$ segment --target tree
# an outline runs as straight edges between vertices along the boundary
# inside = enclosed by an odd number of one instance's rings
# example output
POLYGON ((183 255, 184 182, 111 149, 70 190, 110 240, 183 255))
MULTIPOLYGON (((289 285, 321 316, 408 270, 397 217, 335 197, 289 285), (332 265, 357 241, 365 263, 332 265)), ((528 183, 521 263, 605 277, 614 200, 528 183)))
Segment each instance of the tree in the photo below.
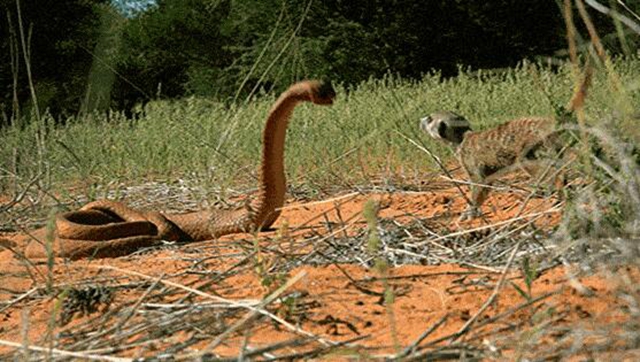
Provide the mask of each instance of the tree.
POLYGON ((54 114, 67 114, 79 111, 86 88, 86 78, 93 61, 91 53, 95 46, 99 35, 101 12, 108 7, 108 0, 46 0, 36 1, 0 0, 0 8, 6 21, 0 21, 0 34, 4 34, 0 40, 0 108, 6 114, 14 114, 4 118, 7 122, 19 116, 19 110, 27 111, 37 109, 42 112, 48 110, 54 114), (31 95, 30 84, 32 84, 36 95, 37 104, 31 95), (27 62, 31 75, 29 80, 27 69, 27 62))
POLYGON ((117 69, 120 75, 116 85, 118 90, 115 102, 121 108, 129 108, 136 102, 146 101, 152 98, 161 97, 175 98, 184 95, 189 88, 190 76, 211 78, 232 61, 225 48, 229 40, 220 32, 229 12, 230 0, 213 1, 209 0, 161 0, 147 11, 128 21, 124 29, 117 69))

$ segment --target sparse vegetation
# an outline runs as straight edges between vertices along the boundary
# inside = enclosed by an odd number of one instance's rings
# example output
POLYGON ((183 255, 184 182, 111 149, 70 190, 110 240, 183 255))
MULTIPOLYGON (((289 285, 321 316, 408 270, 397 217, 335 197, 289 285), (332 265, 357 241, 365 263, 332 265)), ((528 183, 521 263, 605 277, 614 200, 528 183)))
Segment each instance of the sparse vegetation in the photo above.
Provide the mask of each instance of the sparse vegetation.
MULTIPOLYGON (((413 81, 389 75, 351 87, 335 83, 339 95, 333 108, 299 106, 288 130, 286 165, 290 195, 304 203, 285 206, 282 218, 305 215, 298 223, 282 222, 275 233, 260 233, 196 244, 168 244, 102 263, 48 259, 40 265, 21 259, 17 242, 0 238, 0 252, 7 249, 19 267, 0 277, 22 282, 20 289, 0 284, 0 312, 6 322, 22 328, 20 340, 0 340, 0 358, 109 359, 144 357, 190 359, 300 359, 345 356, 384 360, 465 359, 561 360, 569 357, 599 359, 638 356, 640 279, 640 129, 640 58, 632 55, 610 59, 598 46, 598 36, 589 30, 594 50, 583 50, 595 70, 584 109, 577 110, 577 121, 565 123, 581 156, 571 167, 574 174, 561 202, 526 187, 505 191, 525 197, 494 201, 490 216, 471 225, 452 222, 465 203, 451 181, 441 181, 439 169, 424 148, 454 165, 450 150, 417 132, 419 117, 437 110, 456 110, 480 130, 525 115, 553 116, 568 101, 577 82, 579 65, 586 61, 572 52, 575 38, 569 26, 570 62, 550 64, 523 62, 516 68, 490 71, 461 70, 458 76, 446 79, 435 73, 413 81), (281 334, 277 341, 252 339, 264 331, 281 334), (365 205, 354 212, 341 207, 354 199, 365 205), (47 335, 34 338, 33 329, 44 320, 47 335), (405 323, 424 328, 407 334, 405 323), (387 333, 386 345, 371 341, 387 333), (596 289, 594 279, 608 276, 596 289), (408 199, 413 192, 424 200, 408 199), (441 276, 446 283, 433 284, 441 276)), ((205 98, 153 101, 137 108, 133 120, 118 112, 86 114, 57 122, 49 115, 26 117, 0 129, 0 197, 0 227, 3 235, 47 224, 46 242, 50 250, 54 229, 53 213, 99 198, 124 199, 130 206, 175 212, 214 206, 225 207, 253 191, 260 136, 274 94, 264 94, 245 103, 224 104, 205 98)), ((14 333, 0 326, 3 336, 14 333)))
MULTIPOLYGON (((260 134, 272 97, 263 97, 244 106, 230 107, 205 99, 191 98, 180 101, 157 101, 146 105, 136 120, 130 120, 118 113, 70 118, 62 126, 45 116, 39 123, 35 117, 26 125, 0 129, 0 159, 3 172, 0 186, 3 193, 15 193, 34 176, 43 174, 41 182, 51 186, 49 191, 65 193, 72 186, 81 186, 89 198, 104 197, 104 187, 116 188, 118 184, 135 184, 144 181, 175 181, 180 179, 211 192, 223 185, 235 188, 253 184, 253 174, 259 152, 260 134), (91 188, 103 186, 101 195, 91 188)), ((417 133, 417 120, 426 113, 442 109, 453 109, 466 116, 479 130, 524 115, 554 116, 554 108, 544 91, 557 103, 563 104, 570 98, 573 82, 570 65, 563 65, 554 70, 538 65, 526 63, 515 69, 508 69, 495 75, 484 72, 467 72, 455 78, 440 80, 438 75, 425 76, 422 81, 408 81, 392 77, 365 82, 351 92, 339 88, 336 104, 330 108, 299 107, 288 130, 286 164, 292 186, 319 189, 334 186, 348 187, 369 182, 372 175, 381 175, 390 183, 397 177, 415 179, 432 167, 430 158, 394 132, 399 132, 425 144, 437 154, 445 155, 449 150, 417 133)), ((605 73, 597 71, 586 104, 587 119, 592 123, 612 116, 618 99, 605 73)), ((630 102, 640 103, 640 92, 633 88, 640 76, 640 60, 631 58, 614 60, 613 66, 626 88, 630 102)), ((640 136, 632 130, 624 135, 639 141, 640 136)), ((614 124, 632 121, 619 119, 614 124)))
MULTIPOLYGON (((380 291, 370 290, 359 281, 357 289, 376 295, 386 307, 393 334, 404 333, 395 303, 397 285, 388 271, 407 263, 437 263, 444 261, 501 271, 504 279, 513 270, 504 266, 509 253, 520 266, 524 282, 508 280, 512 287, 496 288, 489 302, 512 289, 522 303, 495 317, 484 316, 493 302, 463 317, 468 326, 424 344, 428 336, 447 325, 448 315, 444 315, 409 346, 394 343, 397 357, 418 358, 432 354, 490 356, 492 350, 515 351, 522 358, 538 355, 571 355, 572 350, 558 347, 549 352, 528 346, 532 338, 540 342, 553 335, 555 325, 569 314, 542 303, 556 292, 540 292, 538 278, 560 262, 591 268, 619 265, 637 265, 637 186, 638 170, 631 147, 640 134, 624 127, 634 115, 618 112, 620 99, 605 71, 597 69, 584 112, 596 158, 586 157, 592 176, 568 191, 564 220, 554 233, 533 226, 535 219, 514 220, 474 231, 437 230, 434 225, 417 217, 408 225, 386 220, 376 226, 375 212, 366 218, 385 235, 373 249, 367 251, 367 233, 349 237, 344 230, 355 225, 353 219, 340 220, 341 224, 318 244, 311 254, 300 253, 297 227, 282 226, 280 234, 269 240, 252 236, 246 245, 239 241, 237 252, 247 257, 262 293, 280 285, 301 260, 316 263, 310 256, 319 251, 321 263, 360 260, 375 251, 376 257, 365 262, 368 267, 390 265, 379 272, 384 283, 380 291), (536 305, 543 309, 529 317, 534 328, 515 333, 514 339, 492 338, 489 350, 478 350, 472 339, 487 329, 490 321, 511 317, 536 305), (447 350, 437 344, 445 339, 453 342, 447 350), (431 239, 438 234, 436 245, 443 245, 430 251, 431 239), (284 244, 284 255, 273 249, 284 244)), ((5 228, 26 227, 32 219, 37 226, 54 204, 74 206, 98 197, 122 198, 130 204, 182 211, 222 202, 251 190, 259 145, 259 135, 271 98, 266 96, 241 107, 228 107, 202 99, 149 103, 133 121, 115 113, 68 119, 64 125, 56 125, 47 117, 1 130, 4 143, 0 145, 3 163, 2 193, 31 198, 31 206, 8 209, 2 222, 5 228), (189 194, 188 198, 172 195, 178 189, 189 194)), ((288 132, 286 161, 291 195, 307 199, 352 189, 422 189, 420 182, 427 172, 439 172, 430 158, 407 138, 446 158, 450 151, 416 132, 418 119, 425 113, 440 109, 453 109, 468 117, 477 128, 485 128, 522 115, 554 115, 553 101, 561 104, 569 100, 574 79, 569 63, 552 70, 539 65, 525 64, 498 74, 470 73, 442 81, 435 74, 417 82, 388 77, 382 80, 365 82, 350 92, 340 88, 337 103, 331 108, 298 107, 288 132)), ((638 104, 640 96, 636 83, 640 76, 640 63, 636 58, 616 59, 611 63, 621 84, 625 84, 625 102, 638 104)), ((304 294, 292 294, 297 307, 284 314, 285 318, 308 322, 304 294)), ((623 336, 584 346, 596 350, 611 342, 628 346, 639 332, 630 324, 623 336)), ((317 323, 330 325, 337 334, 341 327, 355 332, 358 328, 348 321, 330 318, 317 323)), ((586 328, 563 332, 563 341, 578 343, 581 335, 600 332, 586 328)), ((229 337, 234 330, 251 325, 238 322, 231 330, 216 324, 214 335, 229 337)), ((108 317, 121 314, 132 319, 131 309, 117 309, 111 314, 92 318, 102 318, 100 323, 112 324, 108 317)), ((56 268, 50 259, 45 280, 51 291, 56 268)), ((169 314, 174 319, 184 315, 202 315, 197 306, 189 313, 179 308, 169 314)), ((362 355, 367 351, 349 352, 338 344, 326 350, 362 355)), ((234 275, 241 262, 214 280, 223 280, 234 275)), ((632 305, 634 292, 630 277, 624 277, 632 305)), ((216 313, 202 316, 202 323, 224 317, 216 313)), ((175 322, 172 328, 177 331, 192 327, 175 322)), ((311 350, 312 355, 325 353, 323 348, 311 350)), ((211 273, 197 266, 193 273, 211 273)), ((156 328, 152 317, 145 328, 156 328)), ((92 329, 86 323, 79 335, 92 329)), ((153 340, 159 331, 143 337, 153 340)), ((578 290, 581 284, 571 275, 578 290)), ((603 324, 602 331, 615 327, 603 324)), ((207 287, 219 282, 205 281, 207 287)))

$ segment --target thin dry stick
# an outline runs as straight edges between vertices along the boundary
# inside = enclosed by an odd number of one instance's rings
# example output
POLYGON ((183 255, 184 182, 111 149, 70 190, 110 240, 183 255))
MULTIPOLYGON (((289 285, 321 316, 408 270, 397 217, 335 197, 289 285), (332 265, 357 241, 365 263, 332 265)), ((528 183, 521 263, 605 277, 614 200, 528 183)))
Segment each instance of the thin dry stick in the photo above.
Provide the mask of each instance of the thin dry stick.
POLYGON ((561 294, 562 286, 553 291, 544 294, 532 299, 526 301, 517 306, 510 309, 506 311, 489 318, 485 319, 477 324, 476 327, 479 328, 484 326, 489 325, 500 320, 501 319, 514 314, 520 311, 535 305, 535 304, 556 295, 561 294))
MULTIPOLYGON (((640 21, 640 15, 637 14, 631 9, 621 0, 617 0, 618 5, 619 4, 626 10, 633 15, 636 19, 640 21)), ((587 0, 587 3, 589 4, 592 2, 596 2, 592 0, 587 0)), ((639 33, 640 35, 640 32, 639 33)))
POLYGON ((399 354, 393 357, 395 359, 402 359, 402 358, 410 355, 410 354, 415 352, 415 348, 425 339, 429 336, 443 324, 448 320, 449 314, 445 314, 441 319, 431 326, 425 331, 413 342, 408 346, 399 354))
MULTIPOLYGON (((344 226, 338 229, 337 229, 321 238, 313 241, 314 244, 318 244, 332 238, 333 237, 338 234, 346 231, 350 227, 354 225, 356 221, 362 215, 359 213, 355 213, 351 216, 343 221, 344 226)), ((332 208, 326 211, 323 211, 316 215, 308 219, 300 225, 293 230, 298 230, 312 221, 321 217, 330 211, 335 210, 341 205, 355 198, 358 195, 353 195, 345 201, 338 203, 334 204, 332 208)))
POLYGON ((229 360, 234 362, 244 360, 251 357, 262 355, 265 357, 264 355, 268 353, 286 348, 299 347, 313 342, 313 339, 303 338, 296 337, 298 338, 291 339, 284 341, 275 343, 261 348, 253 349, 248 348, 241 354, 237 357, 229 360))
MULTIPOLYGON (((238 88, 233 98, 232 104, 235 104, 239 98, 242 91, 247 83, 252 77, 254 72, 269 48, 274 39, 281 22, 282 22, 285 12, 286 6, 285 8, 286 3, 283 1, 281 10, 277 20, 273 25, 273 29, 268 39, 264 45, 262 50, 245 76, 238 88)), ((249 95, 252 96, 252 94, 249 95)))
POLYGON ((103 337, 104 336, 109 334, 114 331, 121 329, 125 324, 132 317, 143 301, 155 288, 162 280, 165 274, 161 274, 151 285, 136 302, 131 308, 129 312, 119 321, 113 326, 105 330, 94 335, 83 341, 85 344, 92 341, 103 337))
POLYGON ((481 307, 472 318, 471 318, 451 337, 450 343, 454 342, 464 334, 466 333, 485 310, 494 302, 498 295, 506 279, 506 277, 515 257, 521 243, 521 241, 518 241, 513 250, 506 264, 500 279, 495 288, 492 294, 481 307))
MULTIPOLYGON (((279 360, 286 361, 307 360, 315 356, 318 356, 322 353, 327 353, 332 350, 334 350, 343 346, 351 344, 354 342, 365 339, 370 338, 371 335, 367 334, 367 335, 358 336, 351 339, 345 341, 337 342, 333 345, 327 346, 323 346, 314 350, 304 352, 294 353, 288 355, 284 355, 278 356, 272 359, 267 359, 267 361, 272 361, 279 360)), ((235 358, 234 361, 238 361, 235 358)))
MULTIPOLYGON (((165 280, 161 280, 161 283, 185 290, 203 297, 215 300, 229 305, 249 309, 253 314, 253 312, 262 314, 277 322, 291 331, 316 338, 312 333, 306 331, 293 325, 281 318, 259 307, 262 303, 252 300, 246 300, 241 302, 229 300, 224 298, 213 295, 176 283, 165 280)), ((126 274, 135 275, 150 280, 154 279, 152 277, 144 274, 111 266, 100 266, 90 265, 86 268, 104 269, 118 271, 122 272, 126 274)))
MULTIPOLYGON (((482 247, 486 247, 488 243, 488 245, 492 245, 499 241, 508 237, 511 235, 516 233, 522 230, 531 225, 541 218, 544 215, 542 215, 532 218, 528 221, 510 230, 505 234, 500 235, 499 237, 495 237, 497 233, 502 232, 508 228, 506 227, 512 225, 506 225, 499 230, 493 233, 494 239, 486 243, 483 243, 482 247)), ((468 250, 476 250, 481 247, 478 243, 468 247, 468 250)))
MULTIPOLYGON (((279 296, 306 275, 306 271, 301 271, 261 302, 256 309, 250 311, 227 330, 221 334, 201 351, 194 355, 188 356, 184 356, 188 359, 195 358, 210 352, 226 339, 230 334, 236 331, 243 326, 256 315, 259 311, 272 302, 279 296)), ((307 334, 309 336, 317 338, 315 335, 307 334)), ((320 338, 319 341, 324 342, 320 338)))
MULTIPOLYGON (((560 211, 560 208, 557 206, 541 212, 533 213, 528 214, 506 220, 501 221, 490 225, 486 225, 475 228, 456 232, 435 238, 431 241, 437 241, 446 239, 457 236, 463 235, 474 232, 490 229, 503 225, 512 223, 516 221, 542 216, 547 214, 554 213, 560 211)), ((428 242, 421 242, 416 244, 416 246, 422 246, 428 242)))
POLYGON ((245 102, 248 102, 258 89, 263 82, 267 75, 270 71, 278 62, 282 56, 286 52, 290 45, 297 37, 305 21, 313 3, 313 0, 309 0, 308 4, 303 12, 297 25, 286 42, 282 47, 280 51, 266 68, 247 97, 245 102))
MULTIPOLYGON (((207 298, 215 300, 219 302, 245 308, 251 309, 260 302, 256 300, 234 301, 207 293, 176 283, 166 280, 161 280, 160 282, 166 285, 172 286, 198 295, 207 298)), ((154 280, 155 278, 145 274, 112 266, 108 265, 88 265, 80 267, 95 269, 111 270, 121 272, 130 275, 134 275, 149 280, 154 280)))
POLYGON ((8 245, 4 244, 0 244, 0 249, 4 248, 8 250, 13 254, 15 258, 19 259, 27 265, 25 268, 26 272, 28 273, 31 280, 35 283, 37 283, 36 278, 32 270, 35 270, 44 280, 44 276, 40 270, 34 265, 32 261, 24 256, 23 253, 16 250, 8 245))
POLYGON ((489 185, 489 184, 476 183, 471 181, 467 181, 453 178, 448 176, 442 175, 440 175, 440 178, 449 182, 456 184, 460 184, 470 186, 475 186, 482 187, 499 191, 502 191, 511 189, 510 187, 502 186, 489 185))
POLYGON ((329 199, 316 201, 302 204, 296 204, 292 205, 284 206, 280 208, 276 209, 281 211, 302 208, 323 204, 340 200, 346 199, 348 198, 347 202, 350 201, 357 196, 363 194, 359 192, 353 192, 351 193, 335 197, 329 199))
MULTIPOLYGON (((572 64, 576 65, 578 60, 577 55, 576 32, 575 24, 573 20, 573 11, 571 3, 571 0, 564 0, 563 13, 566 29, 567 36, 568 48, 570 59, 572 64)), ((574 72, 578 73, 577 72, 574 67, 574 72)))
POLYGON ((22 201, 30 189, 35 183, 39 181, 43 174, 44 173, 40 172, 34 177, 29 181, 22 191, 13 197, 12 200, 4 204, 0 204, 0 213, 9 211, 11 208, 22 201))
POLYGON ((4 340, 0 340, 0 345, 19 348, 25 348, 31 351, 41 352, 46 353, 50 353, 54 355, 62 356, 67 357, 74 357, 83 359, 88 360, 105 361, 116 362, 128 362, 133 361, 133 359, 127 358, 123 358, 106 356, 79 352, 67 351, 54 348, 51 349, 32 345, 24 345, 20 343, 17 343, 4 340))
POLYGON ((28 47, 25 38, 24 29, 22 21, 20 2, 19 0, 16 0, 16 5, 18 24, 19 29, 20 37, 27 74, 28 81, 36 117, 37 120, 40 121, 40 114, 37 96, 35 92, 35 88, 34 84, 31 70, 30 53, 30 47, 28 47))
POLYGON ((350 194, 348 198, 338 203, 335 203, 331 209, 319 212, 319 213, 309 218, 297 226, 294 230, 297 230, 307 225, 313 221, 320 218, 321 217, 327 213, 334 210, 344 204, 355 199, 358 195, 361 195, 361 193, 353 193, 355 194, 350 194))
POLYGON ((601 60, 606 64, 609 60, 609 59, 597 33, 595 27, 591 21, 589 16, 584 6, 584 3, 580 0, 575 0, 579 13, 584 22, 588 32, 591 38, 592 42, 597 54, 601 60))
MULTIPOLYGON (((246 300, 241 302, 229 300, 221 297, 216 296, 176 283, 165 280, 160 280, 161 283, 185 290, 203 297, 215 300, 222 303, 232 306, 249 309, 251 314, 260 313, 270 318, 290 330, 297 333, 311 337, 317 338, 315 335, 293 325, 281 318, 260 307, 264 302, 259 303, 258 301, 246 300)), ((111 266, 102 266, 90 265, 85 267, 90 268, 111 270, 118 271, 123 273, 140 277, 150 280, 155 279, 150 276, 140 273, 115 267, 111 266)), ((329 340, 319 339, 321 343, 332 344, 335 343, 329 340)))
MULTIPOLYGON (((625 94, 625 89, 621 80, 615 70, 611 59, 607 54, 601 41, 594 24, 591 20, 582 0, 576 0, 576 4, 580 15, 587 29, 593 45, 597 54, 607 69, 610 80, 613 86, 618 93, 619 94, 625 94)), ((580 125, 584 127, 584 123, 580 125)))
MULTIPOLYGON (((438 157, 434 155, 431 151, 419 144, 417 142, 398 131, 396 133, 415 146, 420 150, 428 154, 436 163, 441 170, 451 179, 454 179, 450 173, 438 157)), ((464 191, 460 188, 458 184, 454 184, 455 186, 467 203, 468 205, 472 204, 470 199, 466 195, 464 191)))
MULTIPOLYGON (((526 208, 526 207, 533 198, 535 194, 539 187, 542 180, 550 170, 551 169, 551 165, 549 165, 544 171, 533 186, 534 186, 532 190, 527 195, 523 201, 520 205, 518 212, 516 213, 516 217, 517 217, 523 214, 526 208)), ((563 202, 559 202, 556 206, 559 206, 563 204, 563 202)), ((547 200, 550 198, 544 198, 547 200)))
POLYGON ((346 223, 344 227, 342 227, 319 239, 314 241, 314 244, 318 244, 327 240, 342 232, 346 231, 349 227, 353 226, 355 223, 354 219, 361 216, 362 215, 356 214, 346 220, 347 224, 346 223))
MULTIPOLYGON (((293 31, 291 35, 280 51, 266 68, 245 100, 245 104, 250 100, 263 82, 266 76, 272 68, 286 51, 299 32, 304 22, 314 0, 310 0, 297 26, 293 31)), ((228 126, 223 133, 218 142, 218 144, 215 148, 215 152, 219 153, 230 138, 231 134, 238 124, 238 117, 236 116, 231 119, 228 123, 228 126)))
MULTIPOLYGON (((451 179, 445 176, 440 176, 444 179, 450 181, 454 183, 463 184, 497 190, 513 190, 513 187, 499 187, 491 185, 475 183, 467 181, 463 181, 455 179, 451 179)), ((538 186, 540 182, 538 182, 535 187, 532 191, 528 193, 525 199, 521 204, 518 212, 515 217, 520 217, 525 210, 528 203, 534 196, 538 186)), ((550 164, 542 175, 544 176, 547 172, 551 166, 550 164)), ((555 206, 561 206, 559 204, 555 206)))
POLYGON ((7 302, 2 302, 7 304, 6 305, 6 306, 1 309, 0 308, 0 313, 1 313, 8 309, 22 300, 30 296, 36 292, 41 288, 35 287, 26 292, 12 300, 7 302))

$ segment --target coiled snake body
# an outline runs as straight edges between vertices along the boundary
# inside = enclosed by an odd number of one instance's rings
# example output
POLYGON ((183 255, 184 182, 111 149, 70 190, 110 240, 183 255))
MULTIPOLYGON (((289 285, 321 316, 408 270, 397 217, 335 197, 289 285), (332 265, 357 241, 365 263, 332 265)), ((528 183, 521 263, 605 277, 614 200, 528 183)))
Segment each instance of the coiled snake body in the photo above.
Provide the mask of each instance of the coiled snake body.
MULTIPOLYGON (((262 158, 259 175, 259 188, 257 196, 244 207, 236 210, 210 210, 181 214, 164 214, 156 212, 143 212, 130 208, 123 203, 107 200, 101 200, 89 203, 79 210, 56 215, 56 228, 52 248, 54 256, 75 259, 86 257, 114 257, 128 254, 142 247, 155 245, 162 240, 173 241, 197 241, 213 239, 226 234, 255 231, 270 227, 280 215, 280 208, 284 203, 286 188, 284 168, 284 147, 287 125, 295 106, 301 102, 310 102, 320 105, 331 105, 336 93, 329 82, 315 81, 303 81, 293 85, 278 98, 269 113, 263 133, 262 158)), ((43 228, 33 233, 36 237, 31 240, 25 251, 26 257, 33 259, 46 258, 47 253, 42 236, 47 233, 43 228)))

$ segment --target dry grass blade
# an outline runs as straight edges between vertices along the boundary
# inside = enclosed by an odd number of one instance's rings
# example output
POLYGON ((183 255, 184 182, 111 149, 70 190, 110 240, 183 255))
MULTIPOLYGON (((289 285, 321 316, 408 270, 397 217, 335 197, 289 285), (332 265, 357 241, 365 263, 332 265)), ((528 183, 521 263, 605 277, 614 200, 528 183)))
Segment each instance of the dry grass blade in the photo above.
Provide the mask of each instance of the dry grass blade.
POLYGON ((23 190, 15 195, 12 200, 4 204, 0 204, 0 213, 6 212, 13 207, 21 202, 27 194, 32 186, 38 182, 42 177, 43 174, 41 173, 32 178, 23 189, 23 190))
POLYGON ((416 352, 416 349, 422 341, 423 341, 427 338, 435 331, 447 321, 449 314, 445 314, 442 318, 432 325, 426 330, 413 342, 408 346, 400 353, 393 357, 393 359, 401 360, 406 357, 416 352))
POLYGON ((437 241, 474 232, 493 229, 499 226, 510 225, 516 222, 543 216, 548 214, 553 213, 560 211, 560 208, 554 206, 544 211, 540 212, 531 213, 519 216, 491 224, 456 232, 436 238, 436 239, 432 241, 437 241))
MULTIPOLYGON (((258 304, 258 301, 242 301, 240 302, 226 299, 185 286, 181 284, 172 282, 167 280, 160 280, 161 283, 177 288, 182 289, 191 293, 223 303, 243 308, 252 309, 253 306, 258 304)), ((148 275, 141 273, 116 267, 107 265, 89 265, 85 268, 112 270, 150 280, 154 280, 154 278, 148 275)))
POLYGON ((480 308, 454 335, 449 342, 451 343, 455 341, 470 330, 471 327, 490 305, 494 302, 503 286, 507 275, 510 269, 517 252, 520 246, 520 241, 514 247, 508 261, 503 270, 503 272, 491 295, 480 308))
POLYGON ((31 296, 35 293, 39 291, 39 288, 33 288, 28 291, 15 298, 12 300, 6 302, 2 302, 3 304, 7 304, 1 309, 0 308, 0 313, 1 313, 7 310, 21 301, 31 296))
MULTIPOLYGON (((305 335, 315 337, 314 335, 290 324, 281 318, 265 310, 264 307, 269 304, 288 288, 304 276, 304 273, 301 272, 277 290, 264 300, 260 302, 256 301, 243 301, 239 302, 230 300, 199 291, 199 290, 165 280, 159 280, 161 283, 188 291, 194 294, 223 303, 236 308, 243 308, 250 309, 250 312, 242 319, 242 323, 238 322, 234 330, 240 327, 244 322, 257 314, 262 314, 272 319, 292 331, 305 335)), ((140 277, 147 279, 152 279, 152 277, 140 273, 111 266, 89 266, 87 267, 102 269, 113 270, 140 277)), ((322 343, 332 344, 323 339, 318 339, 322 343)), ((226 331, 225 336, 229 333, 234 331, 226 331)))
MULTIPOLYGON (((634 21, 630 18, 601 4, 595 0, 585 0, 586 3, 593 8, 602 13, 610 16, 627 26, 632 30, 638 34, 640 34, 640 25, 634 21)), ((624 7, 640 21, 640 17, 632 12, 633 11, 623 4, 624 7)))
MULTIPOLYGON (((292 124, 287 142, 288 205, 280 209, 279 229, 197 243, 176 243, 143 250, 100 267, 76 261, 56 261, 49 290, 42 287, 44 266, 26 261, 15 247, 7 259, 25 260, 20 271, 2 278, 0 312, 3 316, 2 335, 0 359, 99 360, 163 359, 244 360, 367 359, 414 361, 503 359, 517 356, 518 348, 527 349, 520 359, 563 358, 606 358, 602 351, 638 348, 638 282, 627 274, 622 293, 608 284, 593 290, 583 271, 606 270, 622 279, 625 271, 632 273, 638 264, 639 176, 636 150, 623 144, 620 134, 636 132, 634 116, 638 96, 639 60, 608 57, 609 33, 600 38, 585 10, 585 4, 618 20, 618 28, 638 32, 638 24, 621 1, 606 8, 596 0, 565 0, 570 62, 529 63, 499 72, 466 72, 445 80, 440 74, 426 75, 419 82, 391 78, 362 83, 328 111, 302 107, 296 112, 300 119, 314 120, 292 124), (567 167, 580 175, 565 190, 568 197, 562 203, 535 186, 494 187, 482 220, 454 222, 467 196, 463 181, 452 178, 460 171, 445 169, 453 159, 438 158, 449 151, 416 134, 416 122, 425 110, 450 108, 477 120, 479 128, 488 128, 514 116, 549 114, 578 78, 582 55, 593 57, 595 70, 593 92, 578 116, 580 131, 606 149, 602 158, 590 154, 567 167), (61 298, 59 293, 70 288, 103 287, 119 291, 108 309, 76 316, 70 323, 42 332, 38 323, 61 298), (367 250, 368 235, 360 211, 368 197, 385 201, 373 230, 379 237, 378 248, 367 250), (587 316, 599 297, 607 304, 603 309, 617 313, 609 326, 587 316), (573 16, 590 32, 591 46, 580 38, 573 16), (389 264, 388 276, 371 273, 377 261, 389 264), (551 348, 532 346, 543 338, 557 337, 551 348), (385 290, 395 298, 393 308, 385 309, 385 290), (576 275, 562 273, 559 263, 571 266, 576 275), (519 265, 536 276, 511 272, 519 265), (263 292, 277 285, 282 287, 264 298, 263 292), (617 129, 626 121, 629 132, 617 129), (397 324, 396 336, 387 332, 397 324)), ((0 228, 9 235, 41 224, 52 205, 74 208, 96 198, 119 199, 134 207, 175 213, 216 207, 233 208, 255 195, 253 167, 262 118, 268 104, 269 95, 238 107, 214 104, 210 100, 154 101, 135 119, 74 117, 60 127, 44 114, 3 135, 0 153, 15 164, 0 164, 0 189, 17 191, 13 197, 2 196, 0 210, 7 220, 0 228)))
MULTIPOLYGON (((295 205, 290 205, 284 206, 278 209, 282 211, 287 210, 298 209, 307 207, 312 206, 320 205, 332 202, 341 201, 347 202, 351 200, 355 197, 363 194, 359 192, 352 192, 346 194, 331 198, 318 201, 311 202, 295 205)), ((303 226, 314 220, 314 218, 300 225, 303 226)))
MULTIPOLYGON (((198 354, 181 357, 181 359, 188 359, 197 357, 208 353, 220 344, 225 338, 239 329, 247 323, 254 317, 263 310, 263 308, 271 303, 286 290, 296 283, 307 274, 304 272, 300 272, 289 280, 266 298, 253 309, 244 316, 228 329, 218 336, 200 352, 198 354)), ((317 337, 312 334, 303 331, 298 328, 294 327, 295 331, 311 337, 317 338, 317 337)), ((329 343, 320 338, 318 339, 322 343, 329 343)))
POLYGON ((363 335, 344 341, 340 342, 336 342, 335 344, 327 346, 322 346, 316 349, 304 352, 296 353, 265 359, 267 361, 276 361, 280 360, 284 361, 303 360, 306 358, 311 358, 319 356, 323 356, 327 359, 331 359, 331 352, 339 349, 340 347, 349 345, 355 342, 366 339, 370 337, 369 335, 363 335))
MULTIPOLYGON (((556 294, 557 292, 547 293, 532 299, 521 304, 506 311, 481 321, 475 324, 474 328, 468 330, 469 333, 475 330, 482 331, 483 327, 493 324, 527 308, 531 308, 540 302, 556 294)), ((438 346, 443 342, 455 338, 459 335, 459 331, 455 332, 435 339, 422 346, 417 346, 417 352, 409 356, 409 360, 416 360, 418 361, 425 357, 430 356, 436 351, 448 348, 455 348, 459 346, 463 346, 462 342, 459 340, 444 346, 438 346)), ((480 339, 485 335, 481 334, 471 335, 466 339, 468 344, 480 339)), ((506 326, 504 331, 512 331, 516 326, 506 326)), ((485 332, 495 334, 495 331, 485 332)), ((524 320, 522 324, 527 323, 524 320)))
POLYGON ((88 353, 67 351, 54 348, 49 348, 30 345, 25 346, 24 344, 1 340, 0 341, 0 345, 19 348, 26 348, 31 351, 41 352, 58 356, 65 357, 72 357, 79 358, 87 360, 104 361, 115 362, 128 362, 133 361, 133 359, 127 358, 122 358, 98 355, 88 353))
MULTIPOLYGON (((453 179, 452 175, 444 165, 441 160, 425 147, 421 145, 414 140, 403 134, 397 131, 398 134, 417 148, 423 152, 428 154, 436 163, 440 169, 449 179, 453 179)), ((460 194, 466 201, 468 205, 471 205, 471 200, 467 196, 465 192, 461 189, 457 183, 453 184, 455 185, 460 194)))

